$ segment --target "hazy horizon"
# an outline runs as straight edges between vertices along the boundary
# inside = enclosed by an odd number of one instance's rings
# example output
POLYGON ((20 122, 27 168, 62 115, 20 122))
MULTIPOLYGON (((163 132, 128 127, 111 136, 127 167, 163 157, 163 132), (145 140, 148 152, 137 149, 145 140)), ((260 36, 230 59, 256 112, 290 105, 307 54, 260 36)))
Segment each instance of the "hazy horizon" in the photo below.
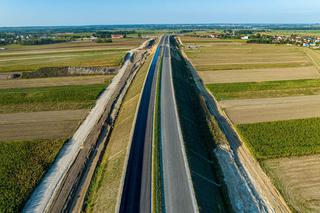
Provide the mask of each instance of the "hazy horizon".
POLYGON ((311 24, 320 23, 320 18, 317 11, 320 7, 320 1, 314 0, 309 0, 307 4, 302 0, 272 0, 266 1, 258 0, 244 0, 237 2, 230 0, 226 0, 223 2, 216 0, 204 0, 200 3, 195 0, 176 0, 172 1, 166 0, 158 1, 136 0, 138 1, 107 2, 102 0, 82 1, 71 0, 67 1, 59 0, 54 1, 50 0, 40 2, 36 0, 23 1, 23 0, 7 0, 1 3, 0 14, 0 27, 48 26, 75 26, 98 25, 121 25, 144 24, 251 24, 311 24))

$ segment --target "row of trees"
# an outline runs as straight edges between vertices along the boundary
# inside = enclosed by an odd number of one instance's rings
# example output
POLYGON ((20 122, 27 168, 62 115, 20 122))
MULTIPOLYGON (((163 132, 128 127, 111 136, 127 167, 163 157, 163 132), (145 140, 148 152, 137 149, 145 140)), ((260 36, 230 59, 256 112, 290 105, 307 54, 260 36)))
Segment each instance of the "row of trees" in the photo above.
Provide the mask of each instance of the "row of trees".
POLYGON ((32 38, 34 39, 29 39, 21 40, 20 43, 22 45, 41 45, 48 44, 61 43, 69 41, 65 39, 43 38, 32 38))

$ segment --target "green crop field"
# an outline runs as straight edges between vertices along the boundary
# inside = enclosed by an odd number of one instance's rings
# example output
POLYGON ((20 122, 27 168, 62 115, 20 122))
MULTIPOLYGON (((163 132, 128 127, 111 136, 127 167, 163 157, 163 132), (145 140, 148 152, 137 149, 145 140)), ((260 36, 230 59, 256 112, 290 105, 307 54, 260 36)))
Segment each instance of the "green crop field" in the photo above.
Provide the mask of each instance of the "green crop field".
POLYGON ((51 140, 29 141, 12 141, 10 142, 0 141, 0 212, 19 212, 19 211, 30 194, 54 159, 58 152, 61 148, 65 140, 63 138, 59 140, 51 140))
POLYGON ((218 100, 239 99, 266 98, 279 97, 291 96, 304 95, 320 95, 320 80, 312 79, 310 80, 301 80, 279 81, 261 82, 239 83, 232 83, 210 84, 206 86, 218 100))
POLYGON ((237 128, 245 142, 247 143, 252 152, 258 160, 265 160, 265 159, 307 155, 320 153, 320 137, 319 133, 320 127, 320 118, 314 118, 312 119, 308 119, 284 121, 238 125, 237 128))
POLYGON ((56 44, 24 46, 14 45, 9 46, 7 50, 1 52, 0 59, 0 72, 10 72, 14 71, 18 72, 29 71, 34 71, 40 68, 51 67, 64 67, 68 66, 91 67, 116 67, 120 65, 123 58, 128 50, 139 46, 144 41, 141 39, 120 39, 112 43, 100 44, 86 41, 80 42, 73 42, 56 44))
POLYGON ((98 84, 94 85, 85 85, 63 86, 52 87, 32 88, 25 88, 3 89, 0 90, 0 113, 22 112, 43 111, 57 110, 78 109, 84 109, 89 108, 93 106, 98 96, 104 89, 108 85, 104 84, 98 84))

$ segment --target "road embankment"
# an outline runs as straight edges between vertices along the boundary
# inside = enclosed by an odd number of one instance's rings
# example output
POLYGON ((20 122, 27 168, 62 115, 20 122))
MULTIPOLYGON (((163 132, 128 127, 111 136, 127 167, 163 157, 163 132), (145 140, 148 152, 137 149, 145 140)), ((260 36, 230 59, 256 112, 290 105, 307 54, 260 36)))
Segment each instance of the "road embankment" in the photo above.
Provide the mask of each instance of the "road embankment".
POLYGON ((181 127, 184 139, 186 153, 189 164, 193 185, 199 208, 199 212, 229 212, 228 199, 224 195, 221 181, 219 177, 220 173, 217 163, 218 163, 212 151, 215 147, 215 141, 206 117, 206 112, 202 104, 202 99, 197 90, 190 71, 175 46, 174 42, 172 40, 172 59, 173 79, 181 127))
POLYGON ((215 99, 206 89, 201 79, 186 55, 182 51, 182 54, 187 65, 192 74, 192 77, 197 87, 198 91, 202 97, 209 113, 209 118, 213 120, 212 129, 217 138, 220 138, 217 148, 215 148, 215 155, 218 160, 220 169, 222 173, 226 189, 232 209, 236 212, 291 212, 281 195, 272 184, 270 180, 261 168, 259 164, 252 156, 237 134, 231 123, 221 109, 215 99))

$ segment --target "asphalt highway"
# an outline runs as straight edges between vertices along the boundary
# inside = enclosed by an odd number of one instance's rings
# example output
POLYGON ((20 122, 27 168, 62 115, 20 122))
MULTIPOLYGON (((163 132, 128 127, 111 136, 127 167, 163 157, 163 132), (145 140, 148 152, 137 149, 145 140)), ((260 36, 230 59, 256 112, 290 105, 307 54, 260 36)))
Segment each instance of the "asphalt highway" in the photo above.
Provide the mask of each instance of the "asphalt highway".
POLYGON ((198 212, 198 208, 196 200, 185 150, 176 103, 173 83, 170 50, 170 37, 166 36, 164 40, 164 52, 162 64, 160 104, 161 126, 162 161, 162 172, 164 187, 165 207, 167 213, 175 213, 179 212, 188 213, 198 212))
POLYGON ((125 179, 120 206, 120 212, 126 213, 131 212, 136 212, 147 213, 151 212, 151 205, 152 201, 151 197, 152 193, 151 184, 152 180, 152 152, 153 130, 153 121, 156 87, 157 67, 160 51, 160 47, 158 47, 155 54, 148 72, 140 101, 134 132, 131 144, 131 146, 125 179))
POLYGON ((152 153, 154 109, 158 66, 162 63, 160 100, 161 144, 162 167, 161 169, 163 180, 164 207, 166 213, 178 213, 176 212, 191 213, 198 212, 198 208, 191 178, 188 162, 185 151, 183 137, 181 131, 178 113, 175 98, 172 74, 170 50, 170 36, 164 36, 160 42, 153 60, 143 89, 135 125, 124 184, 120 206, 120 212, 123 213, 131 212, 148 213, 152 212, 152 153))

